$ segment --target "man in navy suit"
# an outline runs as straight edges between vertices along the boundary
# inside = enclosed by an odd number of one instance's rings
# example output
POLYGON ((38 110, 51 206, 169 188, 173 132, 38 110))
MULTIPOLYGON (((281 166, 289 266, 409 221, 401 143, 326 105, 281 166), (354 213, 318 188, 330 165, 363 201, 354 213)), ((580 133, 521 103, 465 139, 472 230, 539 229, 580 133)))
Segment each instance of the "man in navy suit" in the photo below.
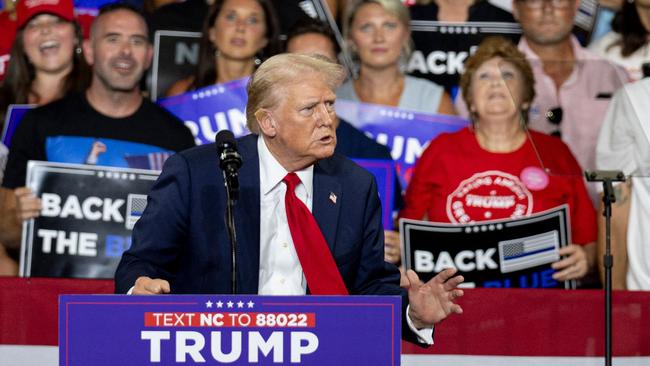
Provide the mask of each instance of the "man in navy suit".
MULTIPOLYGON (((419 342, 432 344, 432 326, 451 314, 463 312, 453 301, 464 293, 456 287, 464 280, 451 269, 445 270, 424 285, 411 270, 406 275, 407 289, 399 288, 400 274, 396 267, 384 261, 381 210, 375 181, 372 175, 344 157, 334 153, 336 142, 335 91, 345 75, 341 66, 317 57, 292 54, 283 54, 271 58, 260 66, 250 81, 247 108, 247 122, 252 134, 239 140, 239 152, 244 163, 239 171, 240 195, 234 211, 237 243, 237 293, 279 295, 306 294, 308 288, 287 221, 285 202, 286 187, 282 178, 293 171, 301 180, 295 191, 297 197, 309 208, 321 231, 348 293, 366 295, 403 295, 406 337, 417 335, 419 342)), ((227 200, 215 145, 205 145, 171 156, 151 191, 147 208, 134 229, 132 246, 123 256, 116 273, 116 292, 139 294, 183 293, 231 293, 231 253, 224 215, 227 200)))

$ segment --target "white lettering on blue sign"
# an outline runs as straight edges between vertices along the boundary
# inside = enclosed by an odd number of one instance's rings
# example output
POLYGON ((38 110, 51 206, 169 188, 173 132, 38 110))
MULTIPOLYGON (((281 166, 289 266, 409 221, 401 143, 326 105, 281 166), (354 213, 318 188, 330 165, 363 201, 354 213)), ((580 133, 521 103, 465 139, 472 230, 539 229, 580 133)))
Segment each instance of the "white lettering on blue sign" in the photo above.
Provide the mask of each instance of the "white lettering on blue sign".
POLYGON ((213 141, 219 131, 225 129, 232 131, 234 135, 238 137, 248 134, 248 130, 246 126, 246 116, 244 111, 233 107, 225 112, 216 112, 210 119, 210 116, 202 116, 198 117, 197 121, 187 120, 184 121, 185 125, 188 127, 195 138, 195 140, 198 145, 213 141))
POLYGON ((376 137, 377 142, 383 145, 391 147, 391 155, 394 160, 398 161, 402 160, 408 164, 415 164, 416 160, 420 157, 428 145, 428 142, 422 144, 417 138, 413 137, 406 138, 400 135, 392 136, 392 143, 389 143, 389 136, 385 133, 379 133, 376 137))
MULTIPOLYGON (((247 363, 258 363, 260 351, 263 357, 267 357, 273 352, 273 363, 284 363, 285 332, 277 331, 272 332, 266 340, 260 332, 256 331, 247 332, 235 331, 224 333, 220 331, 211 331, 210 336, 210 355, 215 362, 230 363, 238 361, 242 356, 242 349, 245 345, 243 335, 247 336, 247 363), (222 348, 222 335, 230 334, 229 352, 225 353, 222 348)), ((175 362, 187 362, 188 358, 195 362, 205 363, 206 359, 202 352, 206 346, 205 336, 201 332, 191 331, 174 331, 175 362)), ((314 333, 302 331, 289 332, 290 363, 301 363, 304 356, 317 352, 319 345, 319 339, 314 333)), ((163 345, 164 341, 171 340, 172 335, 171 331, 141 331, 140 339, 149 342, 149 358, 150 362, 160 363, 163 345)))

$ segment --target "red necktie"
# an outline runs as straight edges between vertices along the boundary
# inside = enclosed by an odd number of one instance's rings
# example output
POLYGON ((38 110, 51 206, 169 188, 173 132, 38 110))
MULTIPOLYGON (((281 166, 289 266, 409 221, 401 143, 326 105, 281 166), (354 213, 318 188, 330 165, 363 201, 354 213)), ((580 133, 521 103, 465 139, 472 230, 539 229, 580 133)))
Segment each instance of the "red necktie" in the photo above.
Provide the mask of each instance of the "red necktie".
POLYGON ((307 281, 308 287, 313 295, 348 295, 347 290, 331 253, 316 221, 307 207, 295 194, 295 188, 301 181, 295 173, 289 173, 283 180, 287 186, 285 197, 285 204, 288 223, 291 234, 298 257, 307 281))

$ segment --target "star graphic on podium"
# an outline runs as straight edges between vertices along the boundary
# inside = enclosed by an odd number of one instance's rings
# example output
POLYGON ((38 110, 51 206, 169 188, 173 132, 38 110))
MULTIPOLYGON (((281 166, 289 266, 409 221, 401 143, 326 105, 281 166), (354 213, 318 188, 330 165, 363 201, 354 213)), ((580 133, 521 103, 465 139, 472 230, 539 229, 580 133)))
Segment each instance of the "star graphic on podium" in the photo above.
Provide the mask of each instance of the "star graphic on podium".
POLYGON ((254 303, 251 301, 250 301, 248 303, 247 302, 248 308, 252 308, 254 307, 254 303))
POLYGON ((233 308, 233 304, 235 304, 231 301, 228 301, 227 303, 227 307, 229 308, 233 308))
POLYGON ((217 308, 221 308, 223 307, 223 303, 222 301, 218 301, 217 303, 216 301, 217 308))
POLYGON ((239 308, 243 308, 244 304, 242 301, 240 301, 237 303, 237 307, 239 308))
POLYGON ((205 303, 206 307, 207 308, 212 308, 213 303, 209 300, 205 303))

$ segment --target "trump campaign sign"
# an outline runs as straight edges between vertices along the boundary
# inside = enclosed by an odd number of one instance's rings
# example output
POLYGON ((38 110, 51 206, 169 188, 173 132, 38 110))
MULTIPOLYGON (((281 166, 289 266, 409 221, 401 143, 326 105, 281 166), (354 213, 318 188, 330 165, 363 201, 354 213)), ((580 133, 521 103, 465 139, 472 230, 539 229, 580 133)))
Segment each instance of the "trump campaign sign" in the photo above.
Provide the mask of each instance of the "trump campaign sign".
POLYGON ((382 208, 382 223, 384 228, 391 231, 393 227, 393 217, 395 189, 395 165, 394 161, 366 159, 353 159, 353 161, 371 173, 375 177, 377 184, 379 196, 382 208))
POLYGON ((373 138, 379 143, 388 146, 393 159, 396 163, 397 174, 399 175, 401 185, 405 190, 412 175, 415 164, 432 139, 445 132, 455 132, 469 125, 468 121, 455 116, 420 113, 388 106, 373 104, 359 103, 346 100, 336 100, 336 107, 337 115, 349 122, 357 128, 373 138))
POLYGON ((400 219, 400 228, 401 242, 405 244, 401 259, 407 269, 413 269, 423 281, 429 280, 437 273, 449 267, 457 268, 459 274, 463 274, 465 287, 520 288, 557 288, 572 289, 576 287, 575 281, 557 281, 552 277, 555 271, 550 265, 561 259, 559 249, 569 245, 570 227, 568 204, 519 219, 505 219, 459 224, 439 223, 405 219, 400 219))
POLYGON ((147 205, 147 195, 158 175, 158 171, 75 164, 29 161, 28 165, 27 184, 41 200, 42 206, 39 216, 24 222, 23 228, 20 272, 22 276, 34 277, 112 278, 123 252, 130 247, 132 229, 147 205))
POLYGON ((167 30, 157 30, 154 35, 153 46, 154 52, 151 70, 151 82, 150 91, 152 100, 156 100, 164 96, 166 91, 177 81, 193 74, 199 57, 199 44, 201 32, 194 32, 167 30))
POLYGON ((247 100, 247 93, 246 88, 249 78, 244 78, 229 82, 198 89, 179 95, 160 100, 158 104, 165 108, 181 120, 194 135, 196 144, 200 145, 213 142, 218 131, 228 129, 237 137, 243 136, 250 133, 246 126, 246 118, 245 111, 247 100))
POLYGON ((106 295, 62 295, 59 302, 59 362, 60 366, 87 365, 100 366, 127 365, 228 364, 236 365, 265 364, 338 365, 400 365, 401 300, 400 296, 290 296, 180 295, 148 296, 106 295))

